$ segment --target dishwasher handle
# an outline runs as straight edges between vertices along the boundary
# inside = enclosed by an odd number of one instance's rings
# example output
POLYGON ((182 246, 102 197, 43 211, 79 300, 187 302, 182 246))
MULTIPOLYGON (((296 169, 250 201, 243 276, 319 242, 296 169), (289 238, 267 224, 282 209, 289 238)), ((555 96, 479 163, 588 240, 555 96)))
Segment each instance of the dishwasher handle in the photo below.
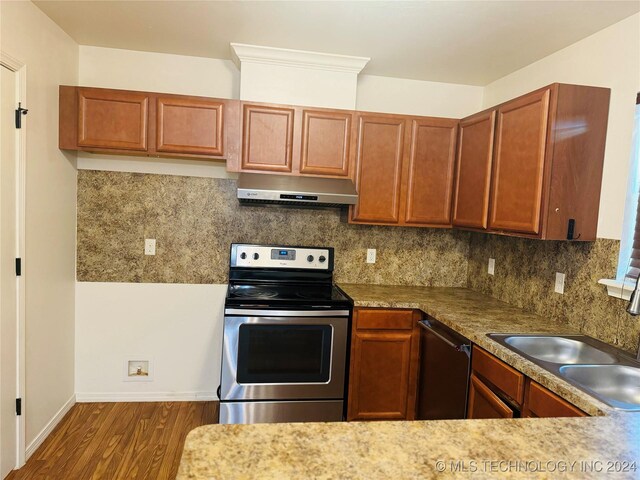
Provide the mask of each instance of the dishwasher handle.
POLYGON ((459 343, 455 343, 451 340, 440 333, 432 327, 431 323, 427 320, 423 320, 418 323, 422 328, 428 331, 451 347, 460 352, 464 352, 468 356, 470 356, 471 348, 469 344, 459 343))

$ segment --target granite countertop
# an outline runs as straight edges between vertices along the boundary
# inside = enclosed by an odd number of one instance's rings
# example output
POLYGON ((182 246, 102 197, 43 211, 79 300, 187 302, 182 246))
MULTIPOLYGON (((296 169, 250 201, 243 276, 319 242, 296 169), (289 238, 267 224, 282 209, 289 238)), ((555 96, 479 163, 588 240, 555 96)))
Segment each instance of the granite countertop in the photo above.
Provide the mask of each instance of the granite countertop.
POLYGON ((522 372, 595 417, 575 418, 367 422, 351 422, 238 425, 210 425, 197 428, 188 434, 177 479, 293 479, 306 478, 329 479, 389 479, 457 478, 472 475, 477 478, 513 477, 520 478, 600 478, 607 474, 615 478, 640 478, 640 413, 626 413, 613 410, 550 373, 488 338, 486 333, 577 333, 566 326, 526 312, 484 295, 466 289, 342 284, 341 288, 353 298, 356 307, 379 307, 419 309, 452 328, 522 372))

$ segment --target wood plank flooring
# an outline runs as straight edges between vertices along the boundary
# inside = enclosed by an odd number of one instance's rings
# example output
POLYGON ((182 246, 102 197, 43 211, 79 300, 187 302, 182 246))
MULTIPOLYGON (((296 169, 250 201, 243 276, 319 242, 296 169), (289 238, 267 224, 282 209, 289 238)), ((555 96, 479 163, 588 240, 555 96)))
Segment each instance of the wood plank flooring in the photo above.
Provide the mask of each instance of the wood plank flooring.
POLYGON ((175 478, 187 433, 199 426, 218 422, 218 402, 154 402, 150 403, 80 403, 75 405, 28 461, 24 467, 9 474, 6 480, 26 480, 125 479, 129 480, 140 479, 166 480, 175 478))

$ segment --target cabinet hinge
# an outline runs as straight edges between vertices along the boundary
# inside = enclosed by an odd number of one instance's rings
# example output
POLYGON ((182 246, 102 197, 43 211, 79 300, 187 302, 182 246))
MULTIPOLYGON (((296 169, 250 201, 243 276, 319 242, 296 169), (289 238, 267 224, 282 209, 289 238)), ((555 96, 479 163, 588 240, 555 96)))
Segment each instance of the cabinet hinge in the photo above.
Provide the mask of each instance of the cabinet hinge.
POLYGON ((20 102, 18 107, 15 111, 15 128, 17 129, 21 129, 22 123, 22 115, 26 115, 28 113, 28 109, 22 108, 20 102))
POLYGON ((17 416, 21 416, 22 412, 22 400, 21 398, 17 398, 16 401, 16 414, 17 416))

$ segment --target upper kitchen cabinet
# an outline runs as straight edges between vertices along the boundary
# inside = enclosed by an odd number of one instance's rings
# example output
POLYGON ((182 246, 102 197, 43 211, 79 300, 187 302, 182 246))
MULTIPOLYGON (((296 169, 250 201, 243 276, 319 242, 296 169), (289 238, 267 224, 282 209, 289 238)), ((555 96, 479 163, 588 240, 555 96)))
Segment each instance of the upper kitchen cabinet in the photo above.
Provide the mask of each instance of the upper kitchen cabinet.
POLYGON ((453 214, 453 226, 486 229, 489 201, 491 171, 495 122, 495 111, 486 111, 461 120, 459 126, 459 135, 457 153, 458 165, 457 170, 453 214))
POLYGON ((496 119, 495 135, 489 135, 492 113, 486 115, 487 123, 482 134, 484 141, 477 140, 474 146, 469 139, 469 122, 475 119, 481 121, 478 116, 462 121, 458 152, 459 164, 453 225, 510 235, 550 240, 570 240, 595 241, 598 214, 610 93, 610 89, 562 84, 553 84, 495 107, 496 119), (488 209, 485 195, 489 184, 487 172, 491 168, 488 209), (491 156, 491 142, 486 138, 493 138, 493 153, 491 156), (492 165, 487 159, 493 157, 492 165))
POLYGON ((292 160, 293 138, 295 111, 293 107, 283 107, 256 105, 244 103, 242 107, 242 158, 241 171, 263 171, 283 173, 288 173, 292 171, 292 160))
POLYGON ((77 88, 77 113, 71 115, 77 118, 77 146, 82 147, 91 147, 109 149, 119 149, 143 151, 148 151, 148 129, 149 95, 144 93, 90 88, 77 88))
POLYGON ((550 94, 550 88, 521 97, 502 106, 498 110, 497 126, 495 137, 495 153, 491 191, 491 200, 492 206, 489 223, 489 229, 536 234, 540 231, 540 222, 543 176, 544 170, 550 94))
POLYGON ((239 151, 239 101, 199 97, 107 89, 61 86, 60 91, 59 145, 61 149, 79 150, 101 153, 194 158, 235 159, 239 151))
POLYGON ((298 106, 265 104, 242 102, 242 148, 241 163, 227 162, 227 170, 235 172, 253 172, 295 175, 352 178, 354 174, 352 165, 355 152, 353 137, 354 112, 350 111, 303 107, 298 106))
POLYGON ((353 118, 353 112, 345 111, 333 111, 302 109, 302 138, 300 172, 304 174, 313 174, 349 177, 353 155, 351 137, 353 118))
POLYGON ((359 114, 357 119, 358 125, 358 134, 356 160, 356 186, 358 193, 358 203, 352 208, 350 221, 361 223, 372 223, 395 224, 400 222, 401 200, 401 187, 403 160, 406 149, 405 142, 406 118, 402 116, 389 115, 359 114))
POLYGON ((451 226, 451 208, 455 159, 456 136, 458 125, 458 120, 431 118, 416 118, 411 120, 411 145, 406 176, 407 181, 402 184, 405 189, 406 203, 404 214, 404 224, 422 226, 451 226))
POLYGON ((219 100, 194 97, 174 96, 157 96, 156 127, 156 151, 161 152, 201 154, 201 155, 222 156, 224 152, 223 127, 223 120, 224 102, 219 100))
POLYGON ((359 198, 356 206, 352 208, 350 223, 414 226, 450 227, 451 223, 451 204, 455 158, 455 145, 458 121, 453 119, 375 114, 358 114, 358 130, 356 154, 356 181, 359 198))

